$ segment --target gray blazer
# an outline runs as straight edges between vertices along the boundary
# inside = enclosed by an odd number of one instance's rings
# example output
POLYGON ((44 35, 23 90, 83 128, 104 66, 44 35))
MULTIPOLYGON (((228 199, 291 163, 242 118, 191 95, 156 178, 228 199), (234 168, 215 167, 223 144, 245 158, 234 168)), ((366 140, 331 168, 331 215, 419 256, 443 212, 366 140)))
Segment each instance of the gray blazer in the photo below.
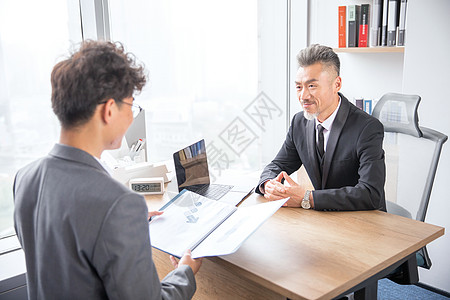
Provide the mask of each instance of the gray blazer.
POLYGON ((349 102, 343 95, 339 94, 342 101, 333 124, 328 141, 326 151, 322 162, 319 161, 316 149, 314 120, 308 120, 303 116, 303 112, 299 112, 294 116, 285 141, 276 157, 263 171, 256 192, 260 193, 259 186, 267 180, 275 178, 281 171, 285 171, 289 174, 298 170, 303 164, 315 189, 313 193, 315 210, 368 210, 377 209, 385 211, 386 207, 384 190, 385 178, 385 170, 384 153, 382 146, 384 135, 383 125, 375 118, 364 112, 349 102))
POLYGON ((148 211, 144 198, 113 179, 93 156, 77 148, 56 144, 48 156, 25 167, 17 173, 14 185, 15 217, 15 228, 26 258, 28 294, 31 299, 188 299, 192 297, 196 289, 195 277, 190 266, 182 266, 171 272, 160 283, 152 258, 148 224, 148 211))

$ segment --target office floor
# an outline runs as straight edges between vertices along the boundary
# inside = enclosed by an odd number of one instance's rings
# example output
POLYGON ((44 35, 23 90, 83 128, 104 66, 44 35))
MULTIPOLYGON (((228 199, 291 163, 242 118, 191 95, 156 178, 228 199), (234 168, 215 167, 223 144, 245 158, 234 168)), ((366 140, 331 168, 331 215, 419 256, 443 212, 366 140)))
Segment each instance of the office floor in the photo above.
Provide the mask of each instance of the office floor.
POLYGON ((388 279, 381 279, 378 284, 378 300, 417 300, 421 299, 433 300, 450 299, 450 298, 417 286, 413 285, 400 285, 395 283, 388 279))

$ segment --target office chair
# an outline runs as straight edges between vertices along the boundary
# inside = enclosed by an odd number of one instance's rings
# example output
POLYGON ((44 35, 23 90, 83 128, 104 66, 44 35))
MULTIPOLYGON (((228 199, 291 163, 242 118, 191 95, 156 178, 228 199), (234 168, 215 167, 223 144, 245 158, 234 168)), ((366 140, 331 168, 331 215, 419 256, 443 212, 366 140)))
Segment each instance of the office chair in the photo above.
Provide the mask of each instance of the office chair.
MULTIPOLYGON (((419 95, 408 95, 393 93, 389 93, 382 96, 374 108, 372 115, 383 123, 385 132, 384 149, 386 153, 387 176, 385 188, 386 196, 387 212, 405 217, 412 218, 414 211, 416 220, 424 222, 443 144, 447 141, 448 136, 431 129, 419 126, 419 121, 417 109, 421 99, 419 95), (425 180, 420 180, 416 183, 410 181, 419 175, 427 175, 425 180), (433 153, 428 161, 424 157, 425 153, 433 153), (418 148, 416 142, 426 143, 418 148), (402 190, 400 186, 403 182, 407 188, 402 190), (398 180, 391 180, 390 177, 397 177, 398 180), (406 162, 413 157, 411 164, 406 162), (422 191, 414 190, 414 186, 422 191), (414 152, 418 155, 414 159, 414 152)), ((429 269, 432 264, 425 246, 416 253, 417 266, 429 269)), ((399 283, 407 283, 393 280, 399 283)))

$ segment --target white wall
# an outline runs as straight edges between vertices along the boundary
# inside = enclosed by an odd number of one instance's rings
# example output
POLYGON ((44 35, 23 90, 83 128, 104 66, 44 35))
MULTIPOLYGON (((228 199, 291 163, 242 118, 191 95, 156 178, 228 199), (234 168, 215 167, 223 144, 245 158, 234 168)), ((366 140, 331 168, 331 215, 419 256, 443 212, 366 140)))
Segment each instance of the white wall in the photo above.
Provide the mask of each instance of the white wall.
MULTIPOLYGON (((299 51, 307 46, 307 31, 306 29, 308 25, 308 11, 307 0, 291 0, 291 8, 290 23, 291 27, 290 38, 290 52, 289 87, 289 125, 294 115, 302 109, 296 94, 295 81, 296 72, 297 74, 298 65, 296 57, 299 51)), ((286 131, 289 129, 286 126, 286 131)))
MULTIPOLYGON (((403 67, 403 53, 338 53, 341 61, 341 76, 343 80, 343 86, 341 91, 351 102, 354 98, 379 99, 384 93, 391 92, 401 92, 402 87, 403 67)), ((338 47, 338 6, 356 4, 371 3, 371 0, 352 0, 346 1, 320 0, 310 0, 310 22, 309 26, 310 44, 317 43, 329 46, 334 48, 338 47)))
MULTIPOLYGON (((419 109, 419 125, 437 130, 450 136, 450 101, 447 90, 450 80, 450 59, 449 55, 450 43, 450 19, 447 15, 450 11, 450 0, 432 0, 426 1, 408 0, 407 30, 403 79, 403 93, 420 95, 422 99, 419 109)), ((450 142, 447 142, 444 146, 431 197, 426 222, 444 227, 448 230, 450 226, 450 205, 448 188, 450 180, 450 142)), ((437 288, 450 292, 450 236, 447 232, 444 236, 429 244, 428 249, 433 265, 430 270, 420 269, 419 277, 420 281, 437 288)))
POLYGON ((271 124, 269 129, 262 134, 267 137, 271 137, 271 142, 269 146, 265 139, 257 139, 259 144, 258 148, 262 150, 261 168, 263 168, 267 162, 271 161, 279 150, 285 138, 285 134, 288 129, 288 124, 294 114, 298 112, 301 108, 296 98, 294 82, 297 69, 297 65, 295 57, 300 50, 306 47, 307 43, 306 39, 307 33, 305 29, 307 26, 307 0, 291 0, 290 15, 288 15, 288 7, 286 2, 275 0, 258 0, 258 31, 259 55, 258 90, 263 92, 276 103, 283 112, 282 117, 271 124), (286 100, 289 98, 290 111, 288 111, 286 100), (290 32, 287 24, 290 23, 290 32), (290 41, 287 40, 290 34, 290 41))
MULTIPOLYGON (((341 65, 341 76, 343 80, 342 92, 351 100, 355 97, 378 98, 386 92, 401 92, 407 94, 418 94, 423 98, 419 108, 419 118, 421 126, 428 127, 450 135, 450 100, 447 95, 446 88, 450 82, 450 34, 448 30, 450 26, 450 19, 447 15, 450 11, 450 0, 433 0, 427 1, 409 0, 407 11, 407 27, 405 53, 340 53, 341 65)), ((311 0, 309 29, 310 43, 321 43, 336 48, 338 44, 338 5, 372 3, 372 0, 352 0, 344 1, 322 0, 311 0)), ((426 222, 445 227, 450 229, 450 207, 449 194, 447 190, 450 180, 450 142, 447 142, 444 146, 431 197, 426 222)), ((427 245, 433 265, 431 270, 419 269, 419 280, 423 283, 450 292, 450 236, 446 235, 427 245)), ((401 178, 412 182, 412 178, 401 178)), ((410 173, 406 176, 416 176, 410 173)))
POLYGON ((285 2, 280 2, 272 0, 259 0, 258 6, 258 91, 265 93, 267 97, 276 103, 283 112, 282 116, 268 128, 268 132, 257 132, 262 135, 272 137, 276 140, 270 145, 266 144, 264 139, 257 139, 258 149, 263 149, 260 154, 261 167, 271 161, 278 151, 280 146, 285 138, 284 134, 286 126, 285 121, 287 91, 286 90, 287 70, 286 65, 287 55, 287 6, 285 2))

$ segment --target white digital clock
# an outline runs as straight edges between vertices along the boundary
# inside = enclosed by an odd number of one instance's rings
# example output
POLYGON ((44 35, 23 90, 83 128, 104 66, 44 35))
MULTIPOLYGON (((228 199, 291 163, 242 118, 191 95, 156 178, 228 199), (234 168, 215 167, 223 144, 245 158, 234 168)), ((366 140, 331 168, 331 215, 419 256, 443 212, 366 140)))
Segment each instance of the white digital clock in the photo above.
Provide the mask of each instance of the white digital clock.
POLYGON ((129 181, 129 185, 130 189, 138 193, 143 194, 163 194, 164 192, 164 178, 162 177, 154 177, 150 178, 138 178, 130 179, 129 181))

